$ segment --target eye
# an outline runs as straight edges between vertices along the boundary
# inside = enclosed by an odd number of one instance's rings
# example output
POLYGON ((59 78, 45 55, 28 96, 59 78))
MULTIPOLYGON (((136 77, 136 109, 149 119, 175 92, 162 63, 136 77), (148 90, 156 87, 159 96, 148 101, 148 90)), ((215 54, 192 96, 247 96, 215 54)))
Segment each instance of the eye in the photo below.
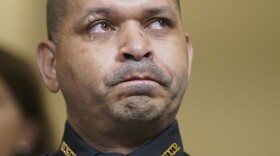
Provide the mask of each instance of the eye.
POLYGON ((90 34, 103 33, 111 31, 115 30, 114 29, 113 25, 110 22, 106 21, 99 21, 94 23, 88 27, 88 30, 90 34))
POLYGON ((150 22, 148 24, 145 28, 145 29, 154 30, 160 30, 165 29, 169 27, 170 27, 170 22, 166 19, 155 19, 150 22))

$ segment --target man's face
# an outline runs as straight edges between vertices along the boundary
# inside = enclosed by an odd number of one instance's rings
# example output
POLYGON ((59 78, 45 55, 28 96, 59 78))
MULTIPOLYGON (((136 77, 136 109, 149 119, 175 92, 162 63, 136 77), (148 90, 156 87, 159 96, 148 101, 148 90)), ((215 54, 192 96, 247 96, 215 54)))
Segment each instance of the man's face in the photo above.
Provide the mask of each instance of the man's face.
POLYGON ((188 42, 184 33, 176 3, 174 0, 115 0, 111 1, 105 0, 70 0, 67 14, 63 19, 60 29, 56 55, 56 63, 55 67, 59 86, 66 100, 68 112, 68 117, 75 119, 76 123, 92 119, 99 121, 110 120, 121 123, 132 123, 147 122, 155 120, 174 120, 176 114, 185 91, 187 85, 190 60, 188 54, 188 42))

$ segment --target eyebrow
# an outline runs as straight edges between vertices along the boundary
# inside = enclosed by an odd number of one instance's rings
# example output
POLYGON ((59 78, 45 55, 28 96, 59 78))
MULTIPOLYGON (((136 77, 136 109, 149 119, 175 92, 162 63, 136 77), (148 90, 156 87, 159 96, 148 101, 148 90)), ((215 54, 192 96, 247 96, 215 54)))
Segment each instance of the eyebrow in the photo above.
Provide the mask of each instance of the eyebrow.
POLYGON ((171 16, 172 18, 176 18, 176 13, 169 8, 170 7, 161 6, 163 7, 158 7, 148 8, 144 10, 145 13, 152 16, 152 15, 156 15, 160 14, 167 15, 171 16))
POLYGON ((101 8, 93 8, 87 9, 85 12, 87 13, 81 17, 79 21, 81 22, 85 20, 85 18, 86 20, 88 16, 96 16, 94 15, 106 16, 112 12, 112 9, 103 7, 101 8))
MULTIPOLYGON (((169 16, 172 18, 176 19, 177 15, 175 12, 170 9, 170 7, 162 6, 158 6, 160 7, 153 7, 144 9, 142 12, 145 16, 153 16, 161 14, 169 16)), ((104 7, 101 7, 97 8, 90 8, 85 11, 86 12, 85 15, 82 16, 79 21, 81 22, 86 20, 88 16, 108 16, 108 15, 117 13, 117 11, 113 8, 104 7)))

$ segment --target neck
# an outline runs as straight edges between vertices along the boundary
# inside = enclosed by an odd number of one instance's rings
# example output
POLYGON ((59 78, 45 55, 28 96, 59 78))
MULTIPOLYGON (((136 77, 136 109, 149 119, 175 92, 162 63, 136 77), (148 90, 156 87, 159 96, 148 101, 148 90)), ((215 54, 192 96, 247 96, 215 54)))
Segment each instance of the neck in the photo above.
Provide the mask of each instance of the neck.
POLYGON ((130 153, 150 140, 168 127, 172 122, 165 122, 161 121, 148 123, 140 123, 120 124, 104 122, 93 122, 85 124, 80 123, 79 125, 69 120, 69 122, 72 127, 88 145, 104 153, 120 153, 126 155, 130 153))

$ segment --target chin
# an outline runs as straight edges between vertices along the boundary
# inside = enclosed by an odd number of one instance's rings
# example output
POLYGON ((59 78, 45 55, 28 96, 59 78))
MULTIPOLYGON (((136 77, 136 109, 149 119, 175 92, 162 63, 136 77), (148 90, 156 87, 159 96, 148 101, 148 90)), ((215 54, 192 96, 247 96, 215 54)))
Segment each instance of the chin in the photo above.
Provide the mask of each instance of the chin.
POLYGON ((136 124, 143 123, 148 123, 156 120, 160 118, 165 112, 168 105, 168 103, 163 101, 159 99, 155 99, 147 96, 133 96, 123 99, 116 103, 112 104, 110 109, 109 110, 108 115, 114 120, 120 123, 127 123, 125 124, 132 123, 136 124))

